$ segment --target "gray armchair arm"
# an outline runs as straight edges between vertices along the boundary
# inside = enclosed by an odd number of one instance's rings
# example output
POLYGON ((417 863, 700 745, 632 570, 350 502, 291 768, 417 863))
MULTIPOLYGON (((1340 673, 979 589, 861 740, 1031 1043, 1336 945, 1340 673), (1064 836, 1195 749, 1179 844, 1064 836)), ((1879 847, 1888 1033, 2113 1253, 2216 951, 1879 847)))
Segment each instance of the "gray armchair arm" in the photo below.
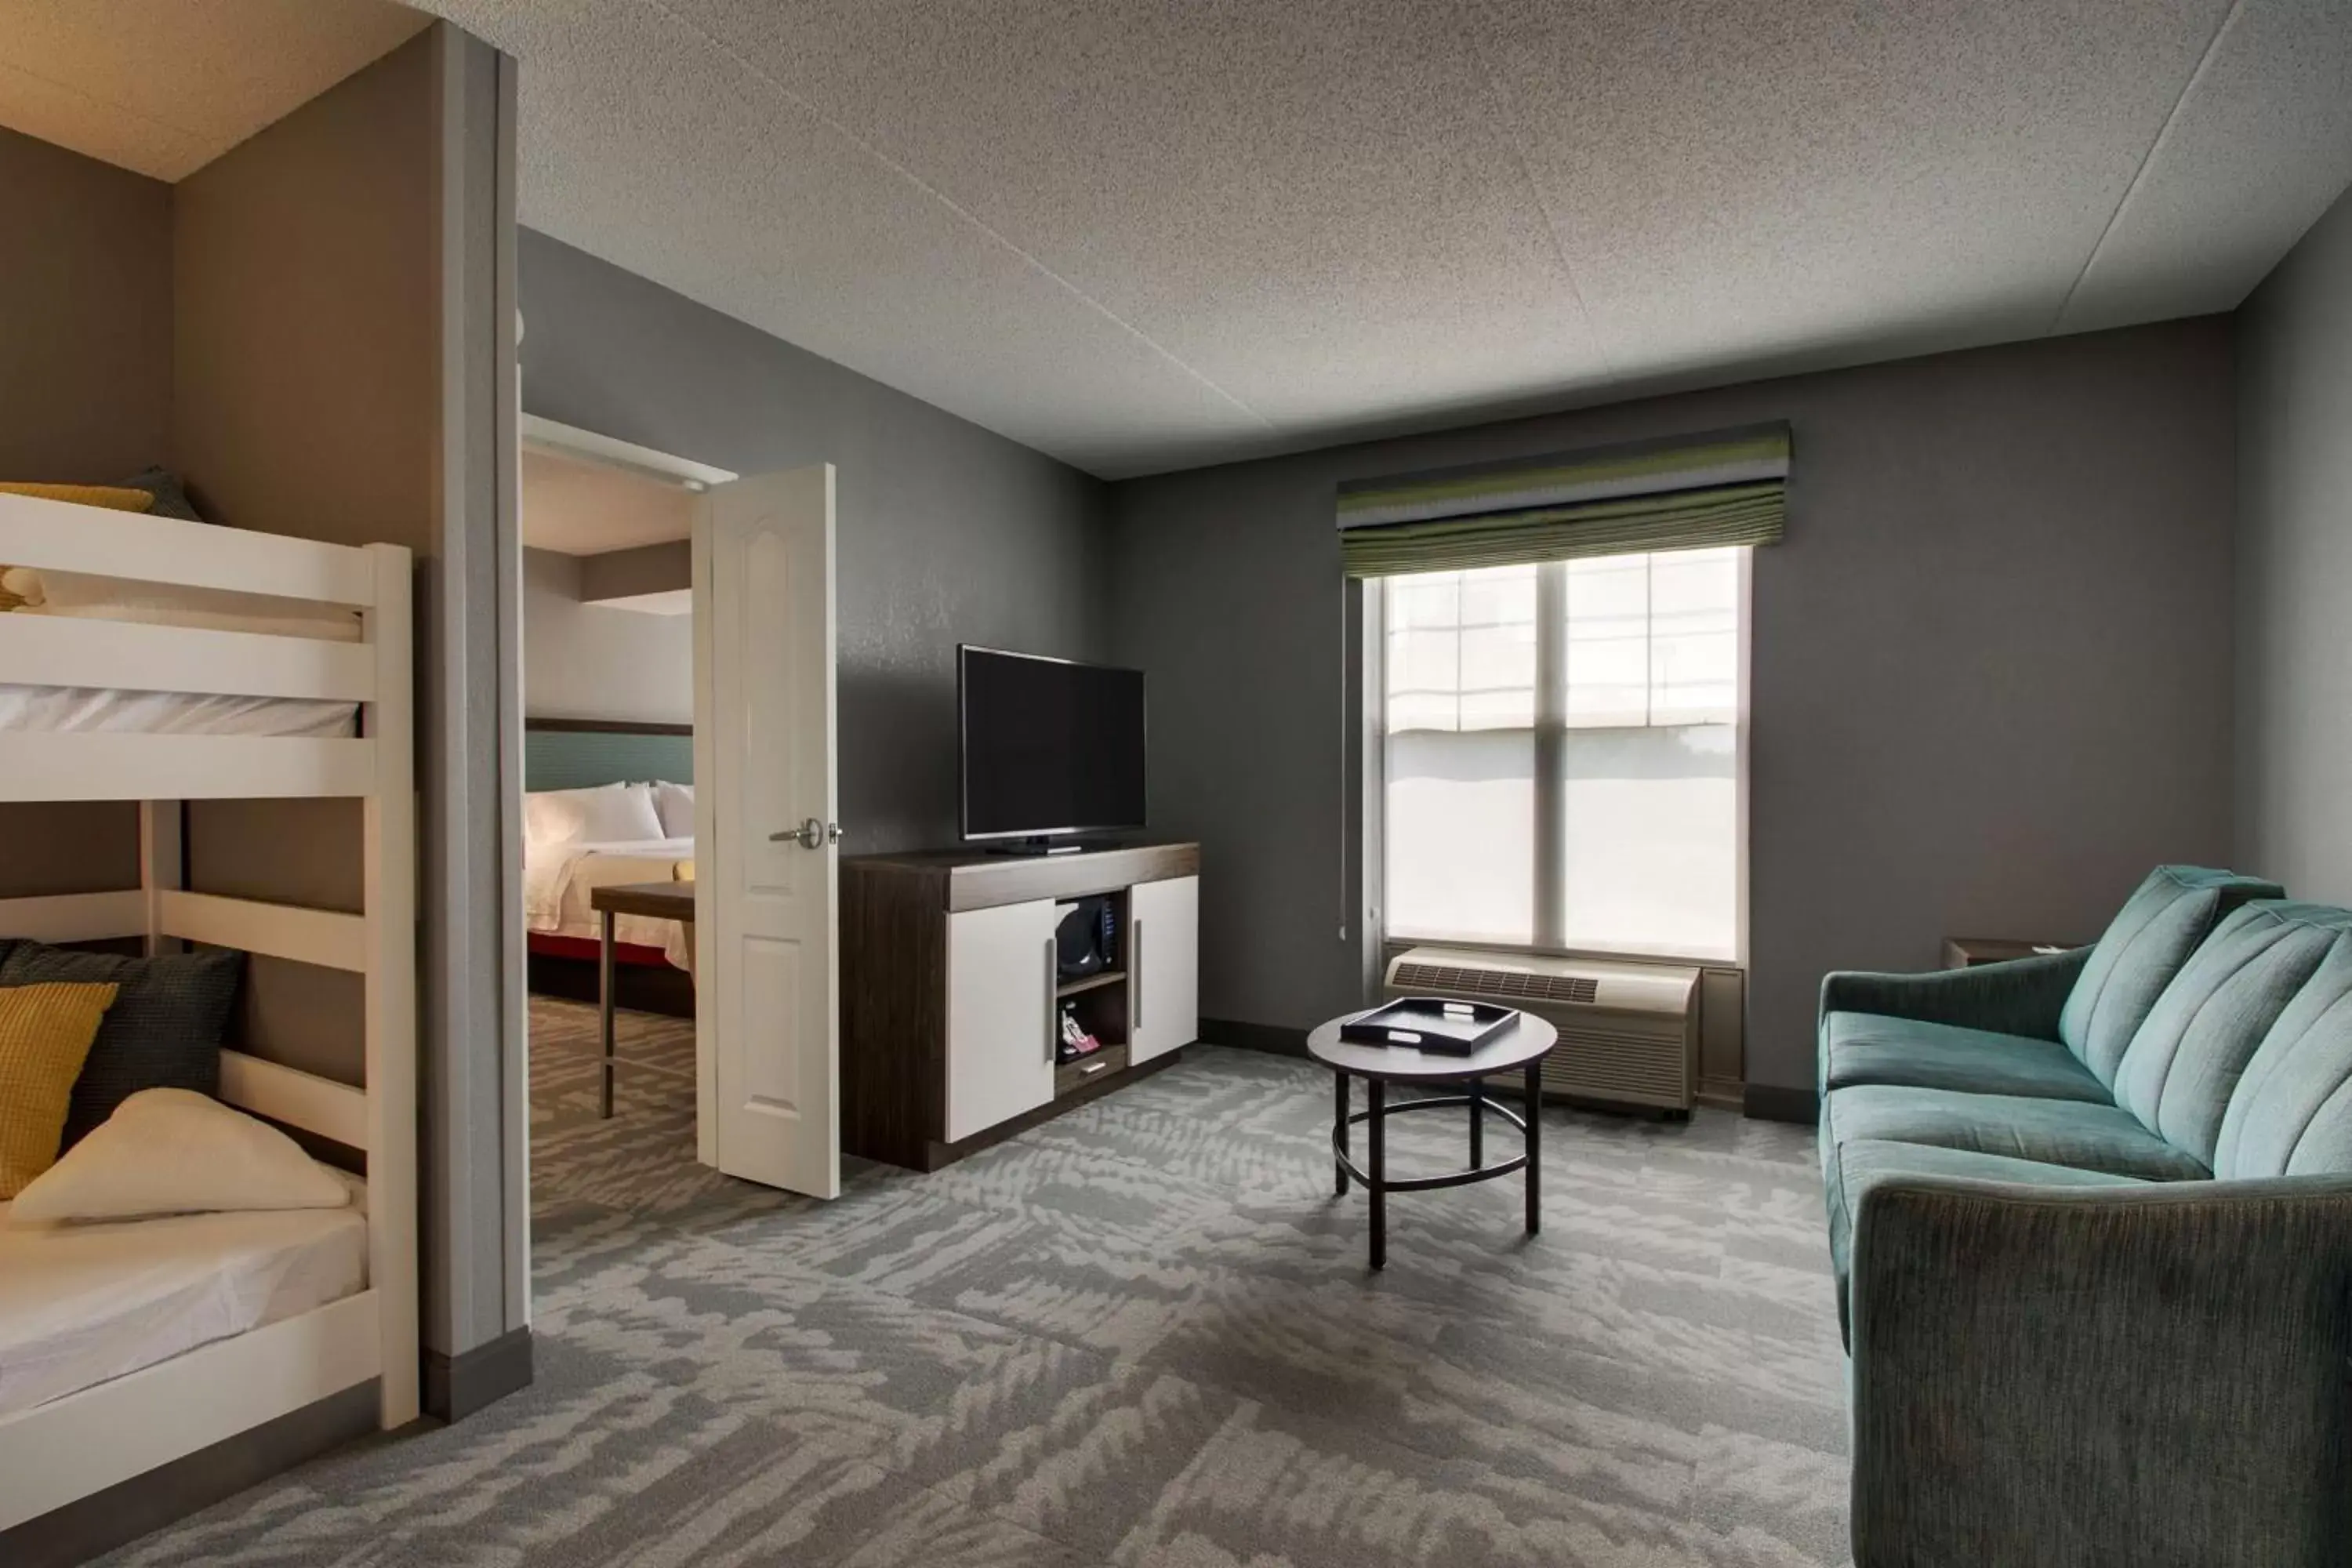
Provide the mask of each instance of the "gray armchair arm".
POLYGON ((1820 1012, 1855 1011, 2056 1040, 2059 1016, 2093 950, 2083 948, 1963 969, 1919 973, 1833 972, 1823 976, 1820 1012))
POLYGON ((1853 1539, 1857 1568, 2011 1563, 2282 1567, 2352 1563, 2352 1176, 2068 1189, 1919 1178, 1874 1187, 1857 1214, 1853 1246, 1853 1539))

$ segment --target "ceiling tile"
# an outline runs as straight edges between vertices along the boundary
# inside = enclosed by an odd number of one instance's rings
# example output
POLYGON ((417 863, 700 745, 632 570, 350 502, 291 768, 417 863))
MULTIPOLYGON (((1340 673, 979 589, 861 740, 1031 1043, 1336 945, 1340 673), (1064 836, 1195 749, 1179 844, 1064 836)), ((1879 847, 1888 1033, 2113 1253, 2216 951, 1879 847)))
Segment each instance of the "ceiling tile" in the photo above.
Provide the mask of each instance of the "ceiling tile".
POLYGON ((1114 0, 1081 6, 1045 0, 672 0, 668 4, 749 60, 1282 429, 1339 418, 1431 413, 1535 390, 1586 385, 1606 374, 1553 238, 1514 151, 1491 84, 1461 36, 1458 5, 1255 0, 1114 0))
POLYGON ((2344 0, 2246 0, 2222 31, 2068 304, 2059 327, 2069 332, 2234 308, 2344 190, 2352 174, 2352 12, 2344 0))
POLYGON ((522 4, 459 0, 441 7, 471 30, 522 58, 521 216, 525 222, 710 306, 1080 467, 1101 472, 1132 465, 1136 452, 1165 443, 1205 448, 1264 434, 1265 424, 1031 260, 688 29, 636 0, 522 4))
POLYGON ((1611 361, 1630 374, 1654 376, 1828 350, 1987 342, 2045 332, 2227 7, 2227 0, 1971 0, 1935 5, 1854 5, 1840 0, 1651 0, 1646 5, 1562 5, 1545 0, 1478 0, 1477 39, 1516 103, 1530 161, 1611 361))

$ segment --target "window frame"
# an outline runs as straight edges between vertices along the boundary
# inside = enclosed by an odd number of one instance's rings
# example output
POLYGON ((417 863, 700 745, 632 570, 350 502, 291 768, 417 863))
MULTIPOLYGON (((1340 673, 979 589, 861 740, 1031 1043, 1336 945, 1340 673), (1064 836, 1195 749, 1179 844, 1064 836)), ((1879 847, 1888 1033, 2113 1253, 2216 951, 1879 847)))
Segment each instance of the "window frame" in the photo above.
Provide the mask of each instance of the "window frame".
POLYGON ((1749 859, 1754 546, 1737 546, 1734 736, 1735 822, 1733 942, 1730 952, 1679 952, 1642 947, 1603 948, 1567 945, 1556 928, 1564 910, 1560 765, 1569 731, 1631 727, 1569 725, 1565 710, 1566 561, 1538 563, 1534 805, 1535 933, 1530 941, 1516 942, 1467 934, 1394 934, 1388 922, 1386 904, 1387 827, 1387 576, 1366 579, 1362 603, 1363 775, 1367 812, 1360 873, 1370 949, 1381 955, 1381 971, 1396 952, 1422 944, 1613 962, 1667 963, 1745 972, 1749 964, 1749 859))

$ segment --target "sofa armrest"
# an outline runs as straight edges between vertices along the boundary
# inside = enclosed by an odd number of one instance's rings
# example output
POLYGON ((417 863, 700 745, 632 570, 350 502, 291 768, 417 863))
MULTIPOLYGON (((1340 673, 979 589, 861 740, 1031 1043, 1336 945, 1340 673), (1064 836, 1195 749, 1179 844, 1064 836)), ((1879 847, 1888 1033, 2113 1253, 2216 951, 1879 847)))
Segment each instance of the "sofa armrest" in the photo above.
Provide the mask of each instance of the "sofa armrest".
POLYGON ((1969 1563, 2340 1564, 2352 1561, 2352 1176, 2073 1189, 1923 1178, 1883 1184, 1865 1196, 1853 1237, 1853 1538, 1857 1568, 1969 1563))
POLYGON ((2083 948, 1961 969, 1917 973, 1832 972, 1822 978, 1820 1016, 1840 1011, 1866 1013, 2056 1040, 2060 1015, 2093 950, 2083 948))

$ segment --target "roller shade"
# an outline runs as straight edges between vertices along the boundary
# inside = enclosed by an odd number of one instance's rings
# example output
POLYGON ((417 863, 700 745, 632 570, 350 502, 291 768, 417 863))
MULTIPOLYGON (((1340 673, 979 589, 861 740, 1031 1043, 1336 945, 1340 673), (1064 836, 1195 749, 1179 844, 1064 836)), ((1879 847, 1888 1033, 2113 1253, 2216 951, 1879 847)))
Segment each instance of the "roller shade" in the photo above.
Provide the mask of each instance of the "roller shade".
POLYGON ((1342 484, 1337 507, 1346 573, 1360 577, 1463 569, 1590 556, 1777 542, 1782 536, 1785 483, 1791 456, 1789 426, 1775 425, 1612 448, 1342 484))

